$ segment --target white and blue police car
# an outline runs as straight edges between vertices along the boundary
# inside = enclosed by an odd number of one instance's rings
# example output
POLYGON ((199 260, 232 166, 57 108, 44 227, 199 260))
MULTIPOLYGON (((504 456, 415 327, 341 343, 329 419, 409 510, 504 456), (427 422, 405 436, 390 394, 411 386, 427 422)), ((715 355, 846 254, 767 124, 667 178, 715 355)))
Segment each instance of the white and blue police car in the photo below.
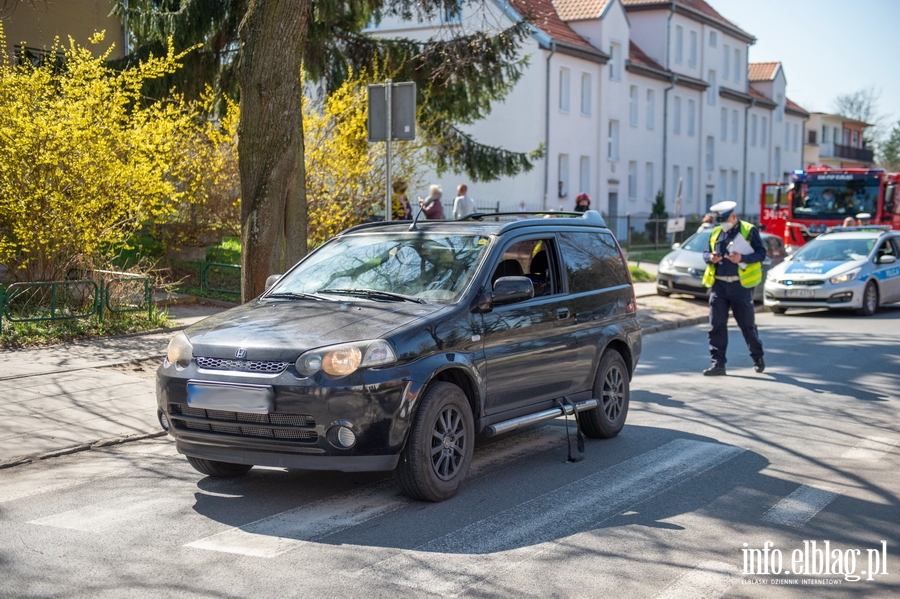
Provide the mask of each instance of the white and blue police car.
POLYGON ((887 226, 860 226, 856 227, 835 227, 799 248, 791 257, 769 271, 764 284, 764 304, 778 314, 783 314, 790 308, 804 308, 854 309, 861 315, 873 315, 881 305, 900 301, 900 231, 893 231, 887 226))

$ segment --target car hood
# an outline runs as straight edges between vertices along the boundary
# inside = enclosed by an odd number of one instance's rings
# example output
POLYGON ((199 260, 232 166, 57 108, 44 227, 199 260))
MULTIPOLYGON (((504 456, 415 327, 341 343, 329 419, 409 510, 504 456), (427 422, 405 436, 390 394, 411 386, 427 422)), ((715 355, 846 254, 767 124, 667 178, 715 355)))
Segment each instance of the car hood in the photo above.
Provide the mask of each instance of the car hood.
POLYGON ((322 301, 299 299, 284 301, 254 301, 213 316, 187 328, 185 332, 193 346, 193 355, 234 359, 239 348, 246 349, 246 360, 294 361, 304 350, 338 343, 383 337, 398 328, 450 308, 443 304, 419 304, 403 302, 345 301, 322 301))
POLYGON ((783 262, 773 269, 770 275, 780 278, 787 278, 798 280, 826 279, 846 272, 865 264, 866 260, 848 261, 792 261, 783 262))
POLYGON ((668 260, 672 260, 672 265, 664 271, 676 271, 680 273, 686 273, 701 275, 707 266, 704 261, 702 252, 697 252, 686 250, 675 250, 666 255, 660 263, 660 266, 668 260), (691 273, 692 268, 695 272, 691 273))

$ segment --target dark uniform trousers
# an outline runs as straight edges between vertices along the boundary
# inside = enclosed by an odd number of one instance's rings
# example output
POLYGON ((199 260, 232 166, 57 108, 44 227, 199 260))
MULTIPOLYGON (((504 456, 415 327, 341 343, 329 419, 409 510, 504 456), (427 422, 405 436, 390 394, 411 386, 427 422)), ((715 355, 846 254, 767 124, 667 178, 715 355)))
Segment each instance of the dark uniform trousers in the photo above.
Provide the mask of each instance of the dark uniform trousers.
POLYGON ((727 325, 729 309, 731 310, 747 344, 751 358, 755 361, 763 357, 763 349, 755 323, 754 306, 752 297, 753 289, 743 287, 739 281, 731 282, 716 280, 712 286, 709 300, 710 310, 710 322, 711 328, 708 335, 712 364, 724 367, 726 363, 726 353, 728 342, 728 332, 727 325))

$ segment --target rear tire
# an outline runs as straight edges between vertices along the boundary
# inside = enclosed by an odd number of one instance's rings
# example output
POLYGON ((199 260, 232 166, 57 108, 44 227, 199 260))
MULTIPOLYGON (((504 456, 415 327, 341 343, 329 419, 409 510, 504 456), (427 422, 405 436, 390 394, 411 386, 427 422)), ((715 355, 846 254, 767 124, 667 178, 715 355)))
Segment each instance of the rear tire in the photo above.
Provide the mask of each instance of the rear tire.
POLYGON ((474 422, 468 399, 458 386, 445 382, 438 382, 430 387, 422 399, 411 428, 409 438, 401 454, 395 473, 395 481, 402 492, 413 499, 436 502, 451 498, 456 494, 469 469, 474 449, 474 422))
POLYGON ((223 478, 240 476, 246 474, 254 465, 229 463, 187 456, 188 461, 194 469, 203 474, 213 477, 223 477, 223 478))
POLYGON ((592 438, 606 439, 616 437, 624 426, 630 401, 630 390, 627 366, 621 354, 615 350, 607 350, 601 359, 594 385, 593 395, 600 403, 599 407, 578 413, 578 423, 585 435, 592 438))
POLYGON ((787 309, 783 307, 773 307, 772 309, 773 313, 779 315, 783 315, 786 313, 787 309))
POLYGON ((877 286, 873 281, 869 281, 864 289, 863 300, 863 304, 861 308, 857 310, 857 314, 864 316, 872 316, 877 312, 879 303, 879 294, 877 286))

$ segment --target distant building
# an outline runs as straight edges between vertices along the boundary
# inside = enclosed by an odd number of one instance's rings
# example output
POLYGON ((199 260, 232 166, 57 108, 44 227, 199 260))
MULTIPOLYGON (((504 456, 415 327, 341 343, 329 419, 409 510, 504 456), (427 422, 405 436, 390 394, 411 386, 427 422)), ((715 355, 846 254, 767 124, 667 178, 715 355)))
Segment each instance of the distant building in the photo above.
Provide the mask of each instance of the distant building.
POLYGON ((112 58, 122 58, 127 42, 123 24, 119 17, 110 15, 114 5, 113 0, 66 0, 58 2, 46 2, 38 0, 32 3, 14 0, 6 10, 0 10, 0 18, 7 44, 7 52, 20 59, 37 60, 52 49, 55 38, 59 38, 61 45, 68 46, 70 36, 79 46, 87 46, 92 35, 96 32, 106 30, 105 42, 99 46, 95 53, 104 52, 114 43, 112 58))
POLYGON ((873 166, 873 150, 866 148, 863 133, 871 124, 837 115, 815 112, 810 115, 806 128, 806 136, 804 146, 804 164, 825 165, 835 167, 858 167, 867 168, 873 166))
MULTIPOLYGON (((495 104, 490 116, 465 128, 479 142, 516 151, 531 151, 543 143, 547 155, 532 172, 490 183, 469 185, 472 196, 485 205, 499 200, 502 209, 514 211, 522 200, 532 209, 573 209, 577 193, 586 192, 592 196, 592 206, 613 217, 648 215, 657 192, 663 190, 668 212, 675 212, 677 191, 681 180, 681 214, 699 214, 720 200, 737 200, 742 214, 759 214, 759 189, 763 182, 787 180, 790 172, 804 165, 802 132, 808 113, 786 97, 786 79, 780 63, 748 63, 748 49, 756 39, 723 17, 703 0, 514 0, 489 3, 487 9, 464 8, 460 18, 424 23, 384 20, 370 33, 428 39, 444 28, 453 33, 490 26, 500 30, 530 14, 534 27, 521 52, 529 58, 529 66, 506 100, 495 104)), ((463 176, 447 175, 429 180, 453 188, 463 176)))

